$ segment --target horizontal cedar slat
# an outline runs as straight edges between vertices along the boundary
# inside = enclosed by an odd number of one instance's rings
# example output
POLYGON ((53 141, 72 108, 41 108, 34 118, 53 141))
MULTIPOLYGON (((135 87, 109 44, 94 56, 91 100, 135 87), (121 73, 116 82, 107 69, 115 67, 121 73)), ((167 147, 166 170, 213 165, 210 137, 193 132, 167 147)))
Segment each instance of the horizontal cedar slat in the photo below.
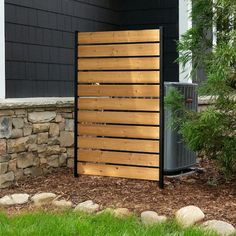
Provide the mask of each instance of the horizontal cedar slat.
POLYGON ((79 58, 78 61, 78 70, 156 70, 160 68, 159 58, 157 57, 146 57, 140 58, 142 57, 138 58, 88 58, 79 58))
POLYGON ((145 140, 125 139, 105 138, 81 137, 80 135, 78 138, 78 146, 81 148, 104 149, 109 150, 132 151, 135 152, 141 152, 158 153, 159 151, 159 141, 155 140, 156 141, 150 140, 145 140))
POLYGON ((78 111, 78 122, 82 122, 93 123, 91 122, 100 123, 106 123, 127 124, 131 124, 150 125, 159 125, 160 119, 160 114, 158 113, 138 112, 108 112, 88 111, 78 111))
POLYGON ((154 29, 150 30, 135 30, 123 31, 93 32, 82 32, 78 33, 78 43, 81 44, 96 44, 113 43, 117 43, 138 42, 155 42, 160 40, 160 31, 157 29, 154 29))
POLYGON ((87 46, 83 45, 84 46, 78 46, 78 55, 80 58, 83 57, 111 57, 132 56, 156 56, 160 55, 160 45, 156 43, 149 43, 147 44, 133 44, 113 45, 91 45, 87 46))
POLYGON ((78 72, 78 83, 159 83, 160 81, 160 72, 158 71, 119 71, 115 72, 109 71, 104 72, 100 71, 101 72, 78 72))
POLYGON ((108 96, 115 96, 122 97, 120 96, 127 97, 156 97, 160 96, 160 86, 158 85, 118 85, 120 86, 114 85, 79 85, 78 88, 78 96, 97 96, 101 97, 108 96))
POLYGON ((114 164, 132 165, 149 166, 158 167, 159 165, 159 155, 157 154, 146 154, 136 153, 114 152, 104 151, 78 150, 78 161, 91 162, 109 163, 114 164))
POLYGON ((159 99, 131 99, 121 98, 123 99, 117 98, 79 98, 78 101, 78 109, 92 109, 97 110, 95 109, 104 110, 128 110, 153 111, 159 111, 159 99))
POLYGON ((78 173, 81 174, 93 175, 106 176, 119 177, 136 179, 153 180, 159 180, 159 169, 153 168, 142 167, 124 166, 112 165, 92 164, 88 163, 86 164, 78 163, 78 173))
POLYGON ((88 125, 78 124, 78 134, 81 135, 88 135, 101 136, 114 137, 135 138, 158 139, 159 137, 159 127, 136 126, 130 126, 110 125, 88 125))

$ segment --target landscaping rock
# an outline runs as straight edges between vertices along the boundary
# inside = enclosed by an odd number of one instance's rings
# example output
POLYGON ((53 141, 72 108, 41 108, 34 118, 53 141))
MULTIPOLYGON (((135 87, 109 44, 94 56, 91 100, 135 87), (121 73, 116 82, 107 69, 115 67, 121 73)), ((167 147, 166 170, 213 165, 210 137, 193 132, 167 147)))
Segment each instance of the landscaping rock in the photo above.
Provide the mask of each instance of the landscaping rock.
POLYGON ((187 206, 180 209, 175 213, 175 217, 178 223, 180 223, 182 226, 187 227, 193 225, 198 222, 204 219, 205 215, 204 214, 201 210, 201 209, 195 206, 189 205, 191 206, 187 206))
POLYGON ((159 223, 162 223, 166 221, 167 219, 167 217, 165 216, 160 216, 154 211, 145 211, 141 213, 141 220, 143 224, 147 225, 151 225, 159 223))
POLYGON ((208 230, 214 231, 220 235, 223 236, 228 236, 234 234, 232 233, 236 233, 236 229, 230 224, 226 222, 218 220, 209 220, 202 224, 203 227, 208 230))
POLYGON ((74 212, 79 211, 87 213, 93 213, 98 211, 99 209, 99 205, 95 203, 91 200, 89 200, 78 204, 75 208, 74 211, 76 211, 74 212))
POLYGON ((126 208, 118 208, 114 210, 113 213, 115 217, 120 217, 118 218, 127 217, 131 215, 131 212, 126 208))
POLYGON ((28 114, 28 120, 33 123, 44 123, 52 121, 56 116, 56 112, 52 111, 45 111, 41 112, 33 112, 28 114))
POLYGON ((52 193, 38 193, 40 194, 35 194, 31 199, 37 207, 38 206, 39 206, 51 203, 56 197, 56 194, 52 193))
POLYGON ((23 204, 27 203, 29 199, 29 195, 27 194, 13 194, 11 195, 7 195, 1 198, 0 201, 0 205, 8 205, 23 204))
POLYGON ((52 200, 52 205, 58 208, 67 209, 72 208, 73 204, 71 201, 61 200, 54 200, 53 202, 52 200))

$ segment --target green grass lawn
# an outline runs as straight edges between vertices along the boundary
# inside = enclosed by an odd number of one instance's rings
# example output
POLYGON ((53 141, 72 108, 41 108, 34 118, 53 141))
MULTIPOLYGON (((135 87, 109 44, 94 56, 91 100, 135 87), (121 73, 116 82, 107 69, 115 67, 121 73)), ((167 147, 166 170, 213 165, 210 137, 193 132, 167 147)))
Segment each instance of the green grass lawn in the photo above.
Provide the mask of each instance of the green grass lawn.
POLYGON ((168 236, 172 235, 175 236, 196 236, 200 235, 214 236, 217 234, 212 234, 202 231, 198 228, 190 228, 184 229, 172 222, 168 222, 164 224, 161 224, 150 227, 143 226, 136 217, 132 217, 124 219, 115 218, 109 214, 93 215, 88 215, 69 212, 57 213, 35 212, 37 213, 28 213, 7 217, 5 213, 0 213, 0 235, 3 236, 39 236, 59 236, 63 235, 74 236, 126 236, 157 236, 161 235, 168 236))

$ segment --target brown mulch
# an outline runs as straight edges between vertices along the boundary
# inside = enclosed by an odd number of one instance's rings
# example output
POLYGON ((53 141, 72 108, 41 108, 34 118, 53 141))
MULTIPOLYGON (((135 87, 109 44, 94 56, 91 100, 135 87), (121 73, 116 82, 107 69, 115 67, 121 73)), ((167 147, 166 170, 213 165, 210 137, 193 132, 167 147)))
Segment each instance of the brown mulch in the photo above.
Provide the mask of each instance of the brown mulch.
MULTIPOLYGON (((138 214, 144 210, 156 210, 159 214, 163 214, 172 217, 177 209, 187 205, 195 205, 201 208, 206 215, 206 219, 218 219, 227 221, 236 226, 236 181, 225 182, 214 170, 211 163, 206 162, 202 162, 205 171, 198 171, 186 176, 171 178, 165 176, 165 189, 160 189, 157 183, 152 181, 133 180, 127 179, 107 177, 87 176, 81 176, 75 179, 71 170, 65 169, 61 169, 56 172, 44 176, 32 177, 19 181, 15 186, 0 190, 0 198, 6 194, 19 193, 27 193, 32 195, 41 192, 53 192, 59 195, 64 199, 70 199, 75 204, 90 199, 101 205, 102 208, 109 207, 125 207, 138 214)), ((6 209, 9 214, 15 213, 22 209, 31 210, 31 204, 27 204, 23 206, 9 207, 6 209)))

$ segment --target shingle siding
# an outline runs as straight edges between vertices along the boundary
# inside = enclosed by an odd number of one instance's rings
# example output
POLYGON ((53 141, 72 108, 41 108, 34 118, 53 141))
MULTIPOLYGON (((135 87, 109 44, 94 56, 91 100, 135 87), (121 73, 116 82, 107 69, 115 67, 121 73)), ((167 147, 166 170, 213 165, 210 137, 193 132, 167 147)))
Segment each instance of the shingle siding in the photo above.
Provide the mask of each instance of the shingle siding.
POLYGON ((159 0, 129 0, 125 1, 115 0, 50 0, 46 1, 34 0, 5 0, 6 48, 6 97, 28 97, 51 96, 73 96, 74 60, 74 31, 89 31, 131 29, 154 28, 158 25, 163 25, 165 28, 165 78, 171 81, 177 81, 178 73, 178 67, 173 62, 177 56, 174 40, 178 39, 178 0, 172 0, 165 1, 159 0))

